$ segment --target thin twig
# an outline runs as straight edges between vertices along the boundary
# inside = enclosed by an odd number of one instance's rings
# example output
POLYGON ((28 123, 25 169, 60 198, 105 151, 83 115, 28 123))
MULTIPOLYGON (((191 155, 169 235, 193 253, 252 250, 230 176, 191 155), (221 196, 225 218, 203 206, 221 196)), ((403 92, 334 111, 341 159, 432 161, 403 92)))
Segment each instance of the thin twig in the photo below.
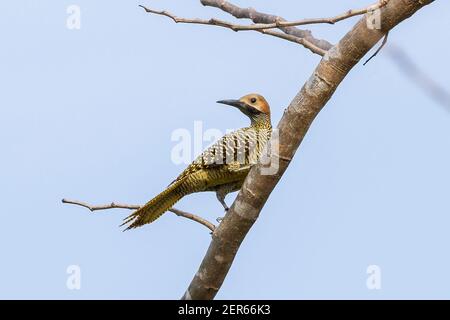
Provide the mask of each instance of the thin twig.
MULTIPOLYGON (((92 205, 85 202, 74 200, 62 199, 62 203, 75 205, 83 207, 88 209, 92 212, 101 210, 118 209, 124 209, 137 210, 142 206, 138 205, 121 204, 113 202, 109 204, 101 205, 92 205)), ((167 211, 169 211, 177 215, 177 216, 192 220, 203 225, 213 232, 214 232, 216 226, 210 222, 205 219, 193 214, 175 208, 171 208, 167 211)))
MULTIPOLYGON (((238 29, 244 25, 235 24, 222 20, 213 18, 211 19, 187 18, 179 17, 165 10, 161 11, 148 8, 142 5, 139 5, 148 13, 165 16, 171 19, 176 23, 192 24, 209 25, 221 27, 229 29, 234 31, 247 30, 252 30, 250 29, 238 29)), ((304 38, 298 38, 298 37, 271 30, 257 29, 253 31, 256 31, 265 34, 284 39, 302 45, 310 50, 314 53, 323 56, 326 52, 326 51, 318 47, 310 42, 304 38)))
POLYGON ((170 208, 169 211, 177 215, 177 216, 186 218, 192 220, 201 224, 205 226, 212 231, 213 233, 216 227, 213 223, 210 222, 205 219, 190 213, 174 208, 170 208))
POLYGON ((387 42, 388 38, 389 32, 387 32, 384 37, 382 42, 379 48, 362 64, 365 65, 380 52, 387 42))
POLYGON ((325 55, 327 51, 315 45, 304 38, 300 38, 295 36, 284 33, 271 30, 261 29, 263 30, 254 30, 258 32, 276 37, 290 41, 301 45, 308 49, 312 52, 321 56, 325 55))
POLYGON ((136 210, 140 208, 141 207, 140 205, 136 205, 120 204, 113 202, 109 204, 101 205, 91 205, 87 203, 75 200, 63 199, 62 198, 62 203, 76 205, 84 207, 88 209, 92 212, 101 210, 116 209, 125 209, 136 210))

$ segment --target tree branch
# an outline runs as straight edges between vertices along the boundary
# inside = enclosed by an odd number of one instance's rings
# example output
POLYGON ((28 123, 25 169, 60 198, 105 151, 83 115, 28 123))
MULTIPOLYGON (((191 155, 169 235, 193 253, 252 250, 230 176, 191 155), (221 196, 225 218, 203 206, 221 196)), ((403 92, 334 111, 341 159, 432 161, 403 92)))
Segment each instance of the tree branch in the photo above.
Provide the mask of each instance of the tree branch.
MULTIPOLYGON (((118 209, 124 209, 137 210, 142 206, 138 205, 121 204, 113 202, 109 204, 101 205, 91 205, 85 202, 74 200, 62 199, 62 203, 67 204, 71 204, 83 207, 88 209, 92 212, 101 210, 118 209)), ((169 211, 175 214, 180 217, 182 217, 194 221, 201 224, 206 227, 212 232, 216 229, 215 225, 203 218, 198 216, 172 207, 169 211)))
POLYGON ((156 10, 140 5, 144 10, 148 13, 165 16, 171 19, 176 23, 208 25, 216 26, 226 28, 235 31, 253 30, 261 33, 273 36, 280 38, 302 45, 310 50, 314 53, 323 56, 326 51, 315 45, 304 38, 301 38, 294 36, 271 30, 267 30, 260 28, 254 29, 246 28, 249 26, 235 24, 223 20, 217 19, 213 19, 185 18, 179 17, 169 12, 164 10, 162 11, 156 10))
POLYGON ((260 171, 260 165, 253 167, 248 175, 238 196, 220 225, 214 231, 212 241, 204 258, 190 285, 181 299, 210 299, 214 298, 221 286, 232 264, 238 250, 246 235, 258 217, 266 201, 286 170, 310 126, 317 115, 331 97, 339 85, 350 71, 361 59, 388 31, 426 5, 430 4, 434 0, 390 0, 388 4, 381 9, 382 25, 380 30, 368 28, 365 18, 360 19, 352 29, 332 48, 325 55, 313 73, 286 110, 278 126, 279 140, 279 153, 271 155, 273 161, 278 161, 280 167, 276 175, 262 175, 260 171))
POLYGON ((360 9, 356 9, 348 10, 341 14, 337 15, 333 17, 323 18, 316 18, 304 19, 293 21, 277 20, 272 23, 258 23, 250 25, 239 25, 234 28, 235 31, 252 30, 268 29, 299 26, 301 25, 320 24, 334 24, 338 22, 358 15, 362 15, 367 13, 381 8, 387 4, 389 0, 380 0, 379 2, 370 6, 360 9))
MULTIPOLYGON (((202 5, 211 7, 215 7, 239 19, 249 19, 258 24, 260 23, 267 24, 287 21, 283 18, 275 15, 260 12, 252 8, 241 8, 225 0, 200 0, 202 5)), ((332 46, 332 44, 325 40, 315 38, 310 30, 305 30, 294 27, 283 27, 279 28, 285 33, 298 38, 302 38, 317 47, 325 51, 329 50, 332 46)))

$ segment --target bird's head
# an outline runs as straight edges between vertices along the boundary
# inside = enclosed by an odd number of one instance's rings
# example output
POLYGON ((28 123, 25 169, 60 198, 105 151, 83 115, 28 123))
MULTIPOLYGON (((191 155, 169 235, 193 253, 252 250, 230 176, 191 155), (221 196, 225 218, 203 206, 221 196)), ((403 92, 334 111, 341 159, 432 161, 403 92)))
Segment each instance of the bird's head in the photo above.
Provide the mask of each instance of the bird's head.
POLYGON ((268 103, 264 97, 258 94, 252 93, 254 94, 249 94, 242 97, 238 100, 221 100, 216 102, 219 103, 228 105, 233 106, 237 108, 251 119, 252 123, 259 120, 268 120, 270 123, 270 107, 268 103))

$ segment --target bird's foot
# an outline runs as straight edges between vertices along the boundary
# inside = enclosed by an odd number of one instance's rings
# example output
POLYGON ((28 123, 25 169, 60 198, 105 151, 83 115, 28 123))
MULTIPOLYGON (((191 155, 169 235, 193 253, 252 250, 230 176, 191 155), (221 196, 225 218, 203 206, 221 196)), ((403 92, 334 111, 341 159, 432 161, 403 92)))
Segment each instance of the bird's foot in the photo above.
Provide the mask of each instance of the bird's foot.
MULTIPOLYGON (((225 217, 217 217, 216 220, 218 223, 221 223, 224 218, 225 217)), ((225 210, 225 214, 230 210, 228 209, 230 208, 226 207, 223 209, 225 210)))

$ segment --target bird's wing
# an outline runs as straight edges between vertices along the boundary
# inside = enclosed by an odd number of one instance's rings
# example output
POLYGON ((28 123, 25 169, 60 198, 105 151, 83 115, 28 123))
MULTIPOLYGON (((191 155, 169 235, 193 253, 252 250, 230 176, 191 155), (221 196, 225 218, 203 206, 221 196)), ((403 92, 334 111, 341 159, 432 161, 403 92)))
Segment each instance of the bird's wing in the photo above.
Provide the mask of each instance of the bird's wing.
POLYGON ((174 180, 174 182, 184 178, 189 175, 199 170, 221 168, 233 171, 237 170, 243 166, 248 166, 247 162, 248 158, 248 146, 245 141, 251 140, 250 132, 241 129, 230 133, 224 136, 205 150, 174 180))

